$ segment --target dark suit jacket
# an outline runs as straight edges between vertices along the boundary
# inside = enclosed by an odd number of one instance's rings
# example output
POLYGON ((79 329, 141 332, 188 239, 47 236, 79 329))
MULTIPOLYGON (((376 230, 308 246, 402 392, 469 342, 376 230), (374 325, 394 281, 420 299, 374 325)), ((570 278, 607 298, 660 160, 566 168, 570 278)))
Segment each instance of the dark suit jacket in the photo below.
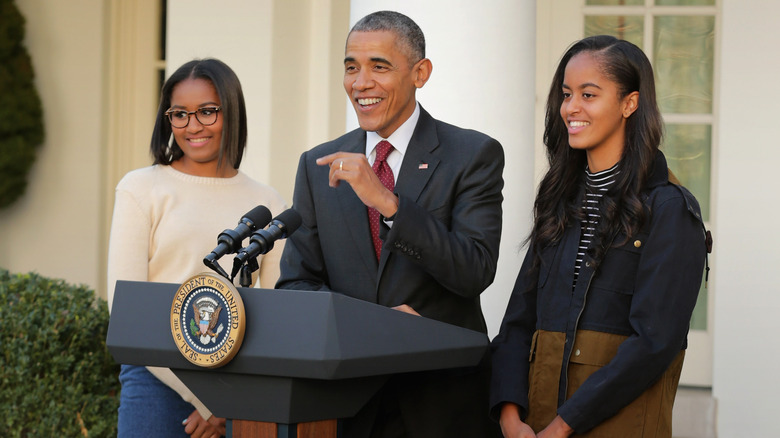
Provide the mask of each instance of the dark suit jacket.
MULTIPOLYGON (((434 119, 422 108, 420 117, 403 160, 395 188, 400 202, 391 229, 383 228, 384 244, 379 262, 375 257, 369 230, 367 210, 348 183, 342 181, 336 189, 328 186, 328 167, 315 164, 317 158, 339 151, 365 153, 366 132, 358 129, 306 152, 301 157, 297 173, 293 206, 302 216, 302 226, 287 240, 281 262, 281 272, 277 289, 333 290, 357 298, 387 306, 408 304, 423 316, 485 333, 487 329, 481 309, 479 294, 493 282, 496 270, 502 221, 503 149, 497 141, 481 133, 456 127, 434 119)), ((456 391, 450 398, 482 398, 476 394, 456 391)), ((444 407, 438 412, 452 424, 454 414, 444 407)), ((488 410, 486 404, 475 409, 483 410, 472 414, 480 416, 488 410)), ((439 394, 438 404, 450 403, 439 394)), ((437 421, 428 416, 427 422, 437 421)))

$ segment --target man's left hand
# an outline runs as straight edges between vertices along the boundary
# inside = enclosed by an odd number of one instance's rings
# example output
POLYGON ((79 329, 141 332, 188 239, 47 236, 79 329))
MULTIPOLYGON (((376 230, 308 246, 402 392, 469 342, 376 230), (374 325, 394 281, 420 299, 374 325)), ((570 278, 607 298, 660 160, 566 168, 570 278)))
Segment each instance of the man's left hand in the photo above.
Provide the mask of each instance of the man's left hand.
POLYGON ((383 185, 369 164, 367 158, 364 154, 343 152, 339 152, 316 159, 317 165, 330 165, 329 178, 329 185, 336 188, 341 181, 346 181, 365 205, 376 209, 385 217, 392 217, 397 212, 399 201, 397 197, 383 185))
POLYGON ((392 307, 392 309, 406 313, 418 316, 422 316, 410 306, 406 304, 403 304, 398 306, 392 307))

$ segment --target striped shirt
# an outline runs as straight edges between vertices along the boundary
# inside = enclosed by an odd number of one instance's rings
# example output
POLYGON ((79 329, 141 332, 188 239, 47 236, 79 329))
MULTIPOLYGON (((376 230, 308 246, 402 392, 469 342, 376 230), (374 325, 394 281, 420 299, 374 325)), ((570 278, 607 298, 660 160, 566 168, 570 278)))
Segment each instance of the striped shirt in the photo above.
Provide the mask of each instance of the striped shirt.
POLYGON ((585 218, 581 225, 581 235, 574 270, 574 280, 573 287, 576 285, 580 270, 587 250, 590 246, 595 236, 595 231, 601 216, 600 203, 603 196, 607 191, 615 182, 619 172, 617 164, 611 168, 600 172, 592 173, 586 168, 586 190, 584 208, 585 218))

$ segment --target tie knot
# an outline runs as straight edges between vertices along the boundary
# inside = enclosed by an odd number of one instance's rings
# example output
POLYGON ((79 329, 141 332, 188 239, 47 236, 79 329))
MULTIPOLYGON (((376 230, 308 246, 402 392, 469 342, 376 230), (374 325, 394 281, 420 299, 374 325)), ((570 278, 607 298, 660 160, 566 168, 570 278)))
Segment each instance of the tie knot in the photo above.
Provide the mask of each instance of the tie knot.
POLYGON ((376 151, 376 162, 385 161, 393 149, 393 147, 387 140, 382 140, 377 144, 376 151))

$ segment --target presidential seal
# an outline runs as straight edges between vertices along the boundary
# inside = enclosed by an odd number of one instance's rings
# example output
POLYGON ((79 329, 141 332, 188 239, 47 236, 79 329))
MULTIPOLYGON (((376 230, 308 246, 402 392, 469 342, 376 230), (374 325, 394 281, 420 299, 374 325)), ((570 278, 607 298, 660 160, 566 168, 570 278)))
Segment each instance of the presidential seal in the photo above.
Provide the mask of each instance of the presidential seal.
POLYGON ((183 283, 177 291, 172 304, 170 316, 171 331, 175 344, 183 356, 192 363, 201 367, 214 368, 225 365, 233 358, 240 348, 245 330, 245 312, 242 300, 235 286, 225 278, 211 273, 202 273, 192 277, 183 283))

